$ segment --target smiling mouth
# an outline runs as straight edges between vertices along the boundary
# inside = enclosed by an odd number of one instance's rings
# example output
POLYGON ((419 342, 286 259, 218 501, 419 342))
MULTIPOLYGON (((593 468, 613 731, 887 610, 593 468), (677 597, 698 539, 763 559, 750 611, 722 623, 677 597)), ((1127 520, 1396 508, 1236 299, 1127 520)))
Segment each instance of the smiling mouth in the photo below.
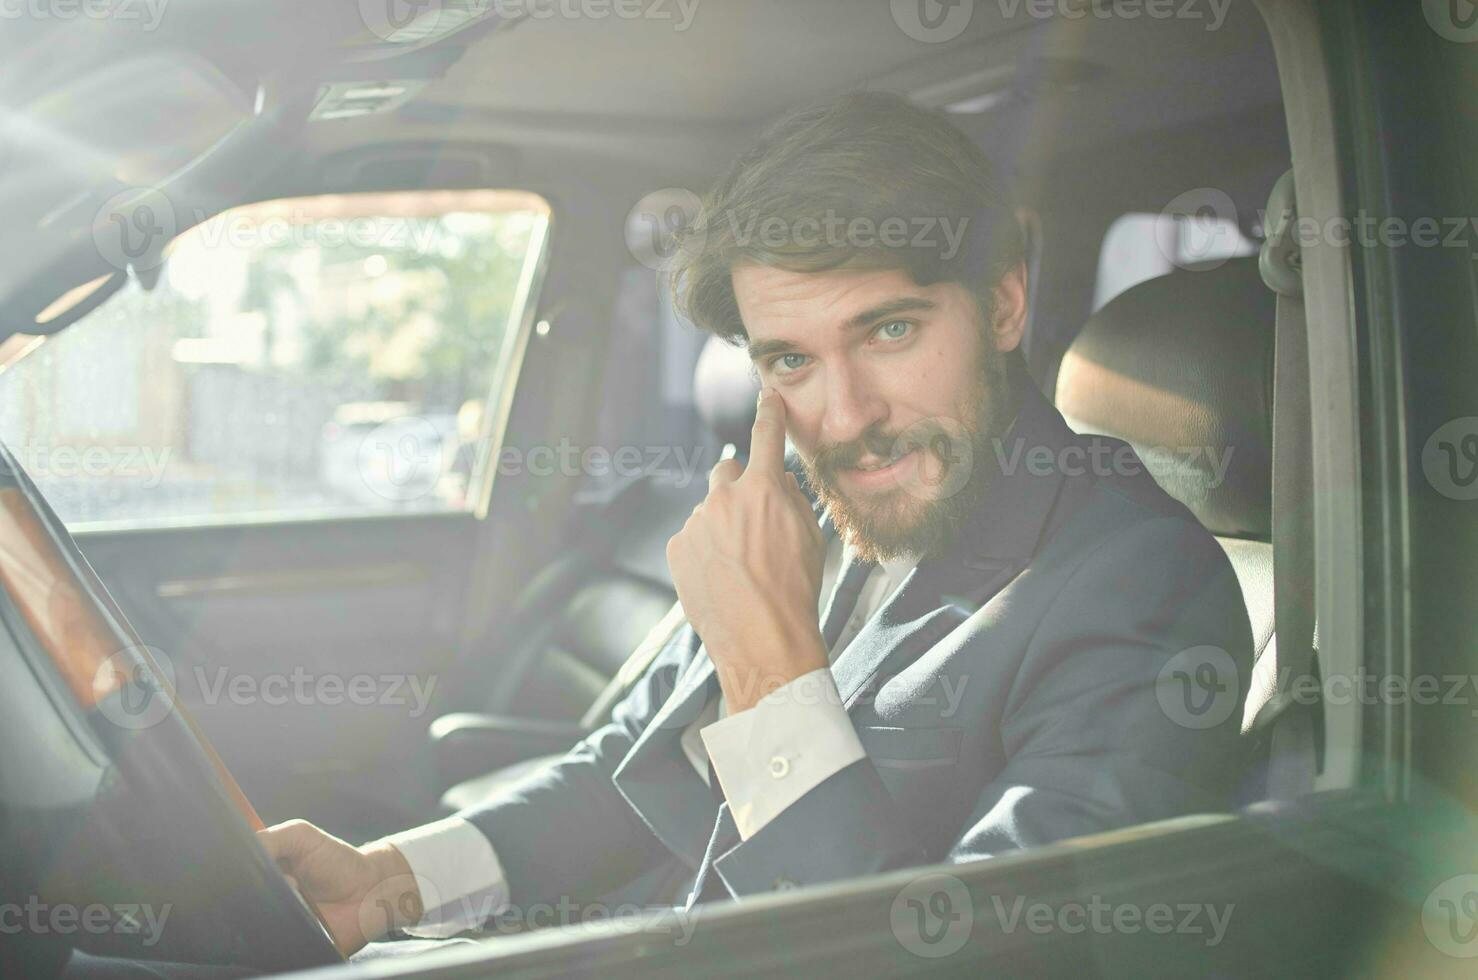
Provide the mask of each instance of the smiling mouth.
POLYGON ((876 472, 892 466, 901 460, 912 452, 912 448, 906 448, 891 456, 869 463, 860 463, 850 468, 856 471, 863 472, 876 472))
POLYGON ((892 454, 886 457, 880 457, 867 462, 859 462, 848 468, 855 472, 871 473, 887 469, 910 456, 924 446, 912 440, 900 440, 893 450, 892 454))
POLYGON ((916 454, 918 447, 910 447, 897 455, 860 463, 843 471, 848 478, 862 486, 877 487, 885 485, 900 474, 916 454))

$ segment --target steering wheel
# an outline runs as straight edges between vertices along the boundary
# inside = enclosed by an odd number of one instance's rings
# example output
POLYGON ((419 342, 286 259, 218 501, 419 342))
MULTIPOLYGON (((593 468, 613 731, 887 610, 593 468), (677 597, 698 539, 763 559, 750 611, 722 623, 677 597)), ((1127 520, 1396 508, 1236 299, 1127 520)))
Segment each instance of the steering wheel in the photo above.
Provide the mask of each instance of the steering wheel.
POLYGON ((239 786, 175 696, 170 681, 124 617, 59 520, 5 447, 0 446, 0 616, 50 703, 27 708, 60 714, 81 745, 76 758, 95 760, 96 791, 75 814, 55 811, 45 818, 50 839, 31 856, 47 866, 32 870, 41 901, 51 907, 147 909, 158 929, 115 927, 73 930, 73 944, 97 954, 199 963, 240 965, 275 972, 343 961, 318 917, 290 885, 254 837, 263 824, 239 786))

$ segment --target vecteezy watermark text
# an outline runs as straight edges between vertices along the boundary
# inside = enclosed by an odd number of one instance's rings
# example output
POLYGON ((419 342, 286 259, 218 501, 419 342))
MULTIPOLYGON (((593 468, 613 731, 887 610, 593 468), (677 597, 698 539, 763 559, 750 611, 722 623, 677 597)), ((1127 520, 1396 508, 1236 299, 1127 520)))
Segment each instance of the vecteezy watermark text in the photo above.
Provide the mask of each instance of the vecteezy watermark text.
POLYGON ((1101 476, 1131 476, 1147 473, 1158 478, 1169 473, 1191 469, 1205 472, 1210 476, 1205 485, 1213 489, 1224 483, 1235 447, 1191 446, 1146 446, 1137 451, 1125 443, 1094 441, 1088 445, 1072 444, 1062 446, 1030 445, 1022 438, 1009 440, 994 438, 991 445, 1001 472, 1009 476, 1022 466, 1031 476, 1047 476, 1058 474, 1071 477, 1088 475, 1101 476))
MULTIPOLYGON (((195 689, 205 705, 336 707, 342 706, 400 708, 409 707, 409 718, 419 718, 428 710, 439 678, 434 674, 311 671, 300 665, 285 671, 246 673, 224 666, 210 667, 196 664, 190 669, 195 689)), ((157 647, 139 646, 122 649, 101 663, 91 679, 100 714, 123 729, 142 730, 158 724, 172 713, 177 696, 177 674, 172 659, 157 647)))
POLYGON ((986 908, 978 908, 961 879, 947 873, 929 873, 910 881, 895 897, 890 910, 890 923, 896 939, 908 951, 926 959, 951 955, 964 947, 976 927, 993 916, 995 929, 1006 935, 1021 929, 1036 935, 1065 934, 1133 935, 1142 933, 1204 937, 1206 946, 1215 947, 1225 939, 1235 905, 1192 902, 1138 904, 1110 901, 1097 894, 1084 900, 1042 901, 1023 895, 990 895, 986 908))
POLYGON ((359 0, 360 17, 367 27, 380 38, 393 41, 415 40, 425 36, 422 25, 433 25, 444 20, 449 25, 491 16, 501 21, 535 20, 639 20, 671 22, 674 32, 685 32, 692 24, 702 0, 456 0, 359 0))
POLYGON ((83 905, 45 902, 33 894, 23 902, 0 902, 0 935, 14 935, 25 933, 36 935, 139 935, 142 947, 152 947, 159 942, 172 909, 172 904, 167 903, 157 907, 146 903, 94 903, 83 905))
POLYGON ((506 476, 529 475, 542 478, 558 475, 571 478, 580 476, 633 478, 671 469, 671 464, 675 464, 679 486, 687 486, 696 479, 707 452, 704 446, 628 445, 612 448, 600 446, 579 447, 566 437, 557 444, 529 447, 505 446, 500 450, 496 463, 496 474, 506 476))
POLYGON ((131 446, 75 446, 63 444, 41 444, 29 442, 9 447, 16 460, 27 473, 40 481, 48 478, 71 479, 82 477, 124 479, 140 478, 143 487, 154 488, 161 484, 172 453, 171 447, 131 446))
POLYGON ((285 673, 268 673, 257 675, 233 672, 225 667, 207 668, 195 665, 193 673, 204 703, 210 705, 225 703, 236 705, 264 704, 270 706, 294 705, 335 707, 345 705, 360 706, 411 707, 407 717, 418 718, 428 709, 438 676, 389 673, 313 673, 300 665, 285 673))
POLYGON ((28 19, 35 20, 74 21, 78 19, 127 23, 137 22, 140 29, 146 32, 156 30, 170 0, 0 0, 0 21, 28 19))

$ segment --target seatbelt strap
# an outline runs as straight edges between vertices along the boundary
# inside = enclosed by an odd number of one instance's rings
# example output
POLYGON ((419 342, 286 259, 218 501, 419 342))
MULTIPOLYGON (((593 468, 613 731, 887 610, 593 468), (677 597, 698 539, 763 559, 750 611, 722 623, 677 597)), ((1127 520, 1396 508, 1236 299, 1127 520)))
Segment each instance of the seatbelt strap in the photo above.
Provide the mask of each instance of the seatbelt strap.
POLYGON ((1266 240, 1259 257, 1263 280, 1277 293, 1273 407, 1273 462, 1272 525, 1274 567, 1275 645, 1263 655, 1275 657, 1275 685, 1269 698, 1257 709, 1248 727, 1256 734, 1272 729, 1267 791, 1270 798, 1287 798, 1311 791, 1317 768, 1313 705, 1294 697, 1295 689, 1314 669, 1314 539, 1310 378, 1301 257, 1294 233, 1297 216, 1292 170, 1280 177, 1270 197, 1266 240))

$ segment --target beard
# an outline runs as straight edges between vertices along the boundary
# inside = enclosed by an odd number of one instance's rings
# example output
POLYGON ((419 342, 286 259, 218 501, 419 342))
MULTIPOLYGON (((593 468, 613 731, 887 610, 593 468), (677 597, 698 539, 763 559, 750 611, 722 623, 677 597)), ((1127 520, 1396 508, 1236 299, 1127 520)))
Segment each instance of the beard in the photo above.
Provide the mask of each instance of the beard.
POLYGON ((967 393, 961 419, 929 418, 892 432, 875 425, 850 442, 820 446, 810 459, 802 458, 804 477, 828 513, 838 532, 863 561, 878 562, 905 556, 936 557, 948 551, 988 493, 988 467, 977 465, 989 459, 993 441, 1011 421, 1014 404, 1004 354, 987 341, 982 346, 981 362, 971 391, 967 393), (838 472, 854 467, 865 456, 896 459, 912 451, 920 452, 911 475, 899 479, 894 487, 853 497, 842 490, 838 472))

